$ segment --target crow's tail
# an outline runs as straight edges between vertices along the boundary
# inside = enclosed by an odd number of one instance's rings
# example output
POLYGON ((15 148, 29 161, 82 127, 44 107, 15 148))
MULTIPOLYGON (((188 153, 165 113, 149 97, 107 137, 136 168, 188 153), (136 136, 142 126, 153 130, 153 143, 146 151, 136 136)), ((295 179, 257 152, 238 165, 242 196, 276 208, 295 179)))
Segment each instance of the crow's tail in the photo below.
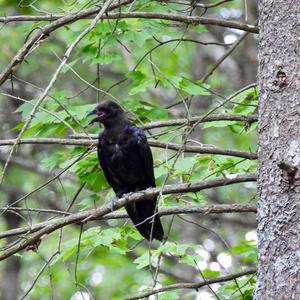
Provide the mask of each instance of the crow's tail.
POLYGON ((159 216, 156 211, 156 201, 150 200, 145 200, 127 206, 125 207, 128 214, 130 218, 138 230, 141 234, 143 236, 148 240, 155 239, 162 241, 164 236, 164 232, 159 216))

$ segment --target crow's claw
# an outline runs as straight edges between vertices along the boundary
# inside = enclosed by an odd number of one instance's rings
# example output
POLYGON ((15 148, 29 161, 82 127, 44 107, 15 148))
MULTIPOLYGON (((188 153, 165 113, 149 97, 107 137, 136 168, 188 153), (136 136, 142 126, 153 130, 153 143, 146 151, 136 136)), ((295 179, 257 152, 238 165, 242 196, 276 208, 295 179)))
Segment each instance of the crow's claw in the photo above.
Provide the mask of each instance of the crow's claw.
POLYGON ((116 197, 112 198, 112 199, 109 203, 108 205, 111 211, 113 212, 115 208, 115 203, 118 198, 116 197))

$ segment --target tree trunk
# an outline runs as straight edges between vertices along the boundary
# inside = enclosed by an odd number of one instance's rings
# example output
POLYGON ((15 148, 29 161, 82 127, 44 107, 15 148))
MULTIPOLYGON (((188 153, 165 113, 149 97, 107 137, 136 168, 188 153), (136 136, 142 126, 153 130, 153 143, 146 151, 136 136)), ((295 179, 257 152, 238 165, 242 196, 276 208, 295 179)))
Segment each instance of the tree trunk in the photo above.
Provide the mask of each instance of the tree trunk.
POLYGON ((262 0, 259 5, 260 17, 260 32, 258 81, 260 97, 259 118, 259 141, 258 224, 259 269, 255 299, 260 300, 268 299, 285 300, 300 299, 300 74, 300 0, 262 0))

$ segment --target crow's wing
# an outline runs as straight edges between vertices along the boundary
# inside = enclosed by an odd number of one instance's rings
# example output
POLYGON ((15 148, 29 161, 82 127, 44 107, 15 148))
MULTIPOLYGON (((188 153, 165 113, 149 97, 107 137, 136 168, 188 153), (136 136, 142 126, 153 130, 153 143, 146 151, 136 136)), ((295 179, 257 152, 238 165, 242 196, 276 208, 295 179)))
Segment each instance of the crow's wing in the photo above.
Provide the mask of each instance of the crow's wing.
POLYGON ((99 137, 98 146, 97 153, 98 151, 98 160, 101 167, 103 171, 107 181, 110 186, 111 186, 118 197, 122 195, 123 191, 122 185, 123 187, 123 185, 118 178, 116 172, 115 172, 111 162, 110 158, 105 156, 105 148, 106 146, 100 135, 99 137))
POLYGON ((153 160, 152 153, 145 134, 143 130, 140 128, 136 127, 135 126, 133 131, 136 138, 139 156, 140 156, 141 163, 143 163, 145 173, 148 187, 155 187, 155 180, 153 168, 153 160))
POLYGON ((151 151, 145 134, 142 129, 130 124, 121 135, 119 142, 114 145, 107 142, 106 138, 102 138, 102 135, 99 136, 98 153, 98 159, 107 180, 118 196, 123 193, 132 192, 150 187, 155 187, 155 181, 153 169, 153 160, 151 151))

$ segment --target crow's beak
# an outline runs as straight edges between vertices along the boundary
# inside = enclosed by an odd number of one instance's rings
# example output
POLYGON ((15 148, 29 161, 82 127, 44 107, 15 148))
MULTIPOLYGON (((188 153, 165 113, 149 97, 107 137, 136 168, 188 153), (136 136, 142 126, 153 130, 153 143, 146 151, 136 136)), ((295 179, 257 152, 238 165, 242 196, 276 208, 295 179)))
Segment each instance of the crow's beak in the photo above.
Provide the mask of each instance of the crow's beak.
MULTIPOLYGON (((96 110, 95 110, 91 111, 91 112, 87 114, 87 117, 94 115, 96 115, 96 110)), ((91 124, 98 121, 98 115, 97 117, 91 120, 89 124, 91 124)))
POLYGON ((96 110, 95 110, 91 111, 91 112, 86 115, 88 116, 95 115, 96 114, 96 110))

